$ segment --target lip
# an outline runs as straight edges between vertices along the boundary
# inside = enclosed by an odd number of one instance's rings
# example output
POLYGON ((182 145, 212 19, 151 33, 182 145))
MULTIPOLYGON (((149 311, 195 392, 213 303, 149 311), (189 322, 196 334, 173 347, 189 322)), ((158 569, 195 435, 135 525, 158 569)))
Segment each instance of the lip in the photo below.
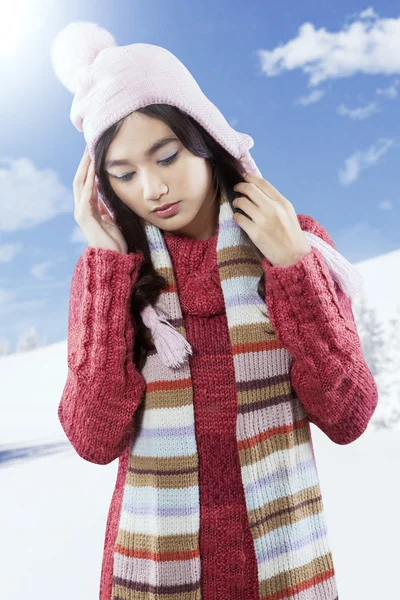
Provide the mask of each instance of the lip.
POLYGON ((163 205, 165 206, 164 210, 160 210, 160 209, 153 211, 154 214, 161 218, 166 218, 170 216, 173 216, 179 212, 181 202, 179 201, 175 203, 171 203, 167 205, 163 205))
POLYGON ((170 203, 163 205, 160 207, 158 207, 151 212, 158 212, 163 211, 177 203, 177 202, 175 203, 170 203))

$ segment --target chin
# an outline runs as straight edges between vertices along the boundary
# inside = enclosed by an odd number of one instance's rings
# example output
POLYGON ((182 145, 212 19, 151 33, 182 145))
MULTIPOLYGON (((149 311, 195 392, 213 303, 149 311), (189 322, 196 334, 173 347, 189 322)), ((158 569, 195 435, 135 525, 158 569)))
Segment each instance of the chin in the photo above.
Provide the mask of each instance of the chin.
POLYGON ((162 222, 155 225, 162 230, 169 233, 174 234, 181 234, 185 235, 185 231, 192 223, 196 216, 194 215, 188 218, 187 216, 178 214, 168 219, 164 219, 160 221, 162 222))

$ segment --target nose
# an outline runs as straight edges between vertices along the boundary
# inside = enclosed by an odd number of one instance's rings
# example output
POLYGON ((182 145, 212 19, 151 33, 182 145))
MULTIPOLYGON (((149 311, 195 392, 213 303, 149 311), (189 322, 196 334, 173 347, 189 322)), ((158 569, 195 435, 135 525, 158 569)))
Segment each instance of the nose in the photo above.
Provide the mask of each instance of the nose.
POLYGON ((146 202, 152 203, 151 202, 159 199, 160 197, 168 192, 168 188, 165 182, 161 180, 154 175, 148 174, 150 175, 142 174, 143 188, 143 196, 146 202))

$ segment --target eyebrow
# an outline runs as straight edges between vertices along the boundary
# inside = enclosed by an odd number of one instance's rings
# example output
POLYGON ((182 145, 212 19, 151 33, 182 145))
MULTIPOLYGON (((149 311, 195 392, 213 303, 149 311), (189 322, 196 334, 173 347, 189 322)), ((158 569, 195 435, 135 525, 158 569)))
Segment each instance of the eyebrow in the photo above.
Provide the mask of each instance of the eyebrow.
MULTIPOLYGON (((146 150, 144 154, 145 158, 149 158, 158 150, 169 143, 173 141, 178 141, 178 137, 164 137, 157 140, 146 150)), ((105 170, 106 169, 116 166, 128 166, 132 163, 125 159, 114 159, 116 160, 107 161, 104 166, 105 170)))

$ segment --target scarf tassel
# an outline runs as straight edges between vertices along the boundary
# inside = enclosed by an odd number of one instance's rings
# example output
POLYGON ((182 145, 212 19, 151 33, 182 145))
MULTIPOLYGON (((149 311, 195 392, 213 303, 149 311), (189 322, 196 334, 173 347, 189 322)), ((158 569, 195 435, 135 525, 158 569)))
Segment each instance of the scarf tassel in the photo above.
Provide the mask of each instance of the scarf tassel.
POLYGON ((144 323, 151 331, 154 343, 161 360, 166 366, 174 368, 182 365, 187 359, 188 355, 193 353, 192 348, 188 341, 171 325, 167 319, 159 315, 152 305, 148 305, 140 312, 144 323))
POLYGON ((345 257, 329 244, 323 240, 317 235, 307 231, 303 231, 305 236, 313 247, 317 248, 322 254, 332 277, 342 290, 349 298, 353 298, 362 290, 364 283, 362 275, 345 257))
MULTIPOLYGON (((140 312, 144 323, 151 331, 154 343, 162 363, 169 367, 174 368, 181 366, 186 362, 188 355, 193 353, 192 348, 188 341, 171 325, 167 319, 159 315, 152 305, 148 305, 140 312)), ((360 291, 363 285, 363 279, 361 275, 353 265, 342 255, 335 249, 316 235, 309 232, 303 231, 311 245, 319 249, 323 255, 332 277, 346 294, 351 298, 360 291)))

